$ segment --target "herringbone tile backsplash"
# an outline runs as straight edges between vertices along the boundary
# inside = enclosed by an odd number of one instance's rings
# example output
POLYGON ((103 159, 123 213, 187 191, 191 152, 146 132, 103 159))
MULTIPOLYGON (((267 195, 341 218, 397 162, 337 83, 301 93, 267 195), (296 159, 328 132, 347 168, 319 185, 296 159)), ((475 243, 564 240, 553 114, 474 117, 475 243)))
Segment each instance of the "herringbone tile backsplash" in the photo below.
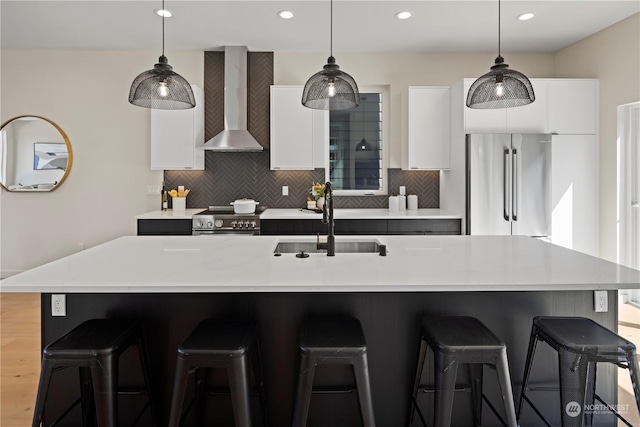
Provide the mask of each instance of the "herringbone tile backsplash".
MULTIPOLYGON (((313 182, 324 182, 324 168, 311 171, 270 171, 269 151, 257 153, 225 153, 206 151, 205 156, 205 171, 165 171, 164 178, 169 190, 182 185, 191 190, 187 200, 187 208, 204 208, 215 205, 226 205, 236 199, 244 197, 251 198, 268 207, 277 208, 303 208, 313 182), (289 196, 281 196, 283 185, 289 186, 289 196)), ((273 52, 250 52, 248 58, 248 129, 260 144, 268 150, 269 146, 269 87, 273 82, 273 52)), ((224 52, 205 52, 204 86, 205 90, 205 141, 223 130, 224 52)), ((420 208, 439 208, 439 171, 405 171, 398 169, 388 169, 388 194, 397 194, 400 185, 407 186, 407 194, 417 194, 420 208)), ((335 198, 335 208, 388 208, 388 196, 341 196, 335 198)))

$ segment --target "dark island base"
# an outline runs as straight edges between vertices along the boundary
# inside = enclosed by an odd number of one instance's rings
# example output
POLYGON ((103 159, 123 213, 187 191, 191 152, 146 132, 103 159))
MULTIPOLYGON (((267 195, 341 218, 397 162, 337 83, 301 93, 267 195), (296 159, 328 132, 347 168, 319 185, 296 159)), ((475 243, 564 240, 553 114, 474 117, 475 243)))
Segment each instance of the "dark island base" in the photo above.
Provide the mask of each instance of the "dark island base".
MULTIPOLYGON (((51 294, 42 294, 42 319, 43 347, 87 319, 106 317, 136 318, 144 320, 150 348, 153 373, 152 384, 155 391, 160 424, 167 426, 177 347, 200 320, 207 318, 251 318, 258 321, 271 427, 290 427, 298 365, 297 337, 300 320, 307 315, 345 314, 358 318, 362 323, 368 345, 369 366, 377 427, 407 426, 409 401, 418 349, 419 320, 424 313, 474 316, 482 321, 507 344, 511 376, 516 400, 519 395, 532 318, 537 315, 586 316, 615 331, 617 316, 617 291, 608 291, 610 312, 593 313, 593 291, 539 292, 376 293, 251 293, 217 294, 67 294, 67 317, 51 317, 51 294)), ((361 426, 357 396, 353 394, 321 394, 313 395, 308 426, 361 426)), ((75 368, 54 374, 52 385, 54 389, 47 402, 46 417, 50 423, 66 404, 74 400, 78 382, 75 368)), ((545 344, 539 345, 532 375, 533 385, 552 385, 557 377, 557 356, 545 344)), ((352 370, 336 366, 321 366, 316 372, 316 385, 354 385, 352 370)), ((215 396, 208 399, 209 425, 233 426, 228 397, 215 396)), ((598 393, 611 403, 615 403, 616 377, 614 367, 603 364, 598 368, 598 393)), ((558 393, 534 393, 533 397, 554 424, 560 425, 558 393)), ((454 426, 471 426, 470 394, 457 393, 454 405, 454 426)), ((140 383, 135 350, 123 356, 120 379, 123 384, 140 383)), ((499 411, 503 411, 494 370, 485 368, 485 391, 499 411)), ((129 420, 143 401, 140 397, 121 398, 120 410, 123 420, 129 420)), ((530 409, 525 406, 521 427, 542 425, 530 409)), ((500 425, 486 405, 483 409, 483 426, 500 425)), ((600 425, 616 425, 615 416, 599 414, 594 420, 600 425)), ((432 393, 419 396, 421 408, 429 415, 432 393)), ((79 426, 79 408, 61 426, 79 426)), ((224 374, 210 375, 210 383, 224 385, 224 374)), ((422 384, 432 384, 431 375, 426 368, 422 384)), ((261 426, 258 405, 255 401, 254 420, 261 426)), ((138 425, 151 426, 148 412, 138 425)), ((459 369, 459 382, 464 382, 467 369, 459 369)))

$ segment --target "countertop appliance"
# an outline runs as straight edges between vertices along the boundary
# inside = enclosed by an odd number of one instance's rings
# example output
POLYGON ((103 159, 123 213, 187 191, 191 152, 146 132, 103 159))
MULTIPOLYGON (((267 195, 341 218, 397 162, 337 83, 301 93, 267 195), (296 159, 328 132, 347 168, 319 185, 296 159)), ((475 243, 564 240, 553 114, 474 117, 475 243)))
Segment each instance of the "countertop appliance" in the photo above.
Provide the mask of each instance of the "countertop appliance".
POLYGON ((466 139, 466 233, 473 235, 525 235, 539 237, 548 237, 551 232, 552 207, 551 202, 551 134, 467 134, 466 139))
POLYGON ((251 235, 260 235, 260 214, 267 208, 259 205, 254 213, 246 214, 235 214, 233 206, 209 206, 208 210, 193 215, 192 220, 192 235, 196 236, 201 235, 226 234, 251 235))

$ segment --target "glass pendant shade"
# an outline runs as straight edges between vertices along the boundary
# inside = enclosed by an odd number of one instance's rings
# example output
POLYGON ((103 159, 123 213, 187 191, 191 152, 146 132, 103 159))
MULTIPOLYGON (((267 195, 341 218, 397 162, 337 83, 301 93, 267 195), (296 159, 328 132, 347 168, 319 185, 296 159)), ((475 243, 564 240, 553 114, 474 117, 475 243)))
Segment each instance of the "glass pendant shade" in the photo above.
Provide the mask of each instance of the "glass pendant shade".
POLYGON ((471 86, 468 93, 466 104, 469 108, 480 109, 494 109, 515 107, 530 104, 535 100, 535 94, 530 80, 523 74, 515 70, 511 70, 500 55, 495 61, 495 65, 491 67, 491 71, 478 78, 471 86))
POLYGON ((339 110, 348 109, 356 107, 360 104, 360 94, 355 80, 348 74, 340 70, 333 56, 329 56, 327 64, 323 68, 323 70, 310 77, 306 83, 303 90, 302 104, 308 108, 328 110, 339 110))
POLYGON ((192 88, 186 79, 174 72, 172 68, 168 63, 167 59, 163 54, 153 69, 143 72, 135 78, 131 86, 129 96, 129 102, 134 105, 147 108, 158 109, 187 109, 195 107, 195 99, 192 88))

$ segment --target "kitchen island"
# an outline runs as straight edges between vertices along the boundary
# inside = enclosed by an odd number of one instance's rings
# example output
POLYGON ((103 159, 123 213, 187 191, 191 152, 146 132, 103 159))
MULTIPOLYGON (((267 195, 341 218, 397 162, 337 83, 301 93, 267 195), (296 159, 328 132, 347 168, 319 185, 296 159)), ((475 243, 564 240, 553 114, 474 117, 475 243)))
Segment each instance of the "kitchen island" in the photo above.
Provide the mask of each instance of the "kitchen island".
MULTIPOLYGON (((589 317, 615 331, 617 318, 617 289, 640 288, 640 272, 528 237, 510 236, 379 236, 367 237, 337 236, 337 241, 375 240, 387 246, 386 258, 374 253, 339 253, 334 257, 313 253, 301 260, 292 253, 273 255, 277 242, 306 240, 310 237, 242 236, 199 237, 123 237, 1 281, 2 292, 34 292, 43 293, 42 316, 43 343, 50 342, 84 320, 95 317, 133 317, 143 319, 148 327, 155 384, 166 421, 177 346, 200 320, 210 317, 254 318, 259 325, 271 426, 290 425, 297 364, 296 340, 299 322, 305 315, 348 314, 361 319, 368 343, 370 372, 377 425, 385 427, 405 425, 408 414, 408 401, 417 354, 419 317, 425 313, 476 316, 507 343, 514 392, 518 397, 531 322, 534 315, 575 315, 589 317), (67 293, 67 317, 51 317, 51 293, 67 293), (608 290, 609 312, 593 313, 593 290, 608 290)), ((328 417, 333 425, 358 425, 357 398, 353 395, 313 396, 309 425, 325 425, 328 417)), ((556 375, 554 354, 542 345, 532 376, 539 385, 551 382, 556 375)), ((599 371, 599 394, 614 402, 615 378, 613 369, 604 366, 599 371)), ((318 383, 350 383, 351 371, 318 371, 318 383)), ((464 425, 468 417, 468 397, 463 392, 456 399, 456 421, 464 425)), ((539 397, 553 422, 557 410, 555 394, 539 397)), ((486 377, 487 394, 499 403, 492 375, 486 377)), ((540 425, 529 409, 522 425, 540 425)), ((53 412, 64 398, 61 393, 49 401, 53 412)), ((485 425, 497 425, 497 421, 485 410, 485 425)), ((603 425, 616 425, 612 417, 600 416, 603 425)), ((421 405, 426 405, 430 397, 422 397, 421 405)), ((431 382, 426 373, 423 383, 431 382)), ((219 407, 228 407, 223 399, 219 407)))

